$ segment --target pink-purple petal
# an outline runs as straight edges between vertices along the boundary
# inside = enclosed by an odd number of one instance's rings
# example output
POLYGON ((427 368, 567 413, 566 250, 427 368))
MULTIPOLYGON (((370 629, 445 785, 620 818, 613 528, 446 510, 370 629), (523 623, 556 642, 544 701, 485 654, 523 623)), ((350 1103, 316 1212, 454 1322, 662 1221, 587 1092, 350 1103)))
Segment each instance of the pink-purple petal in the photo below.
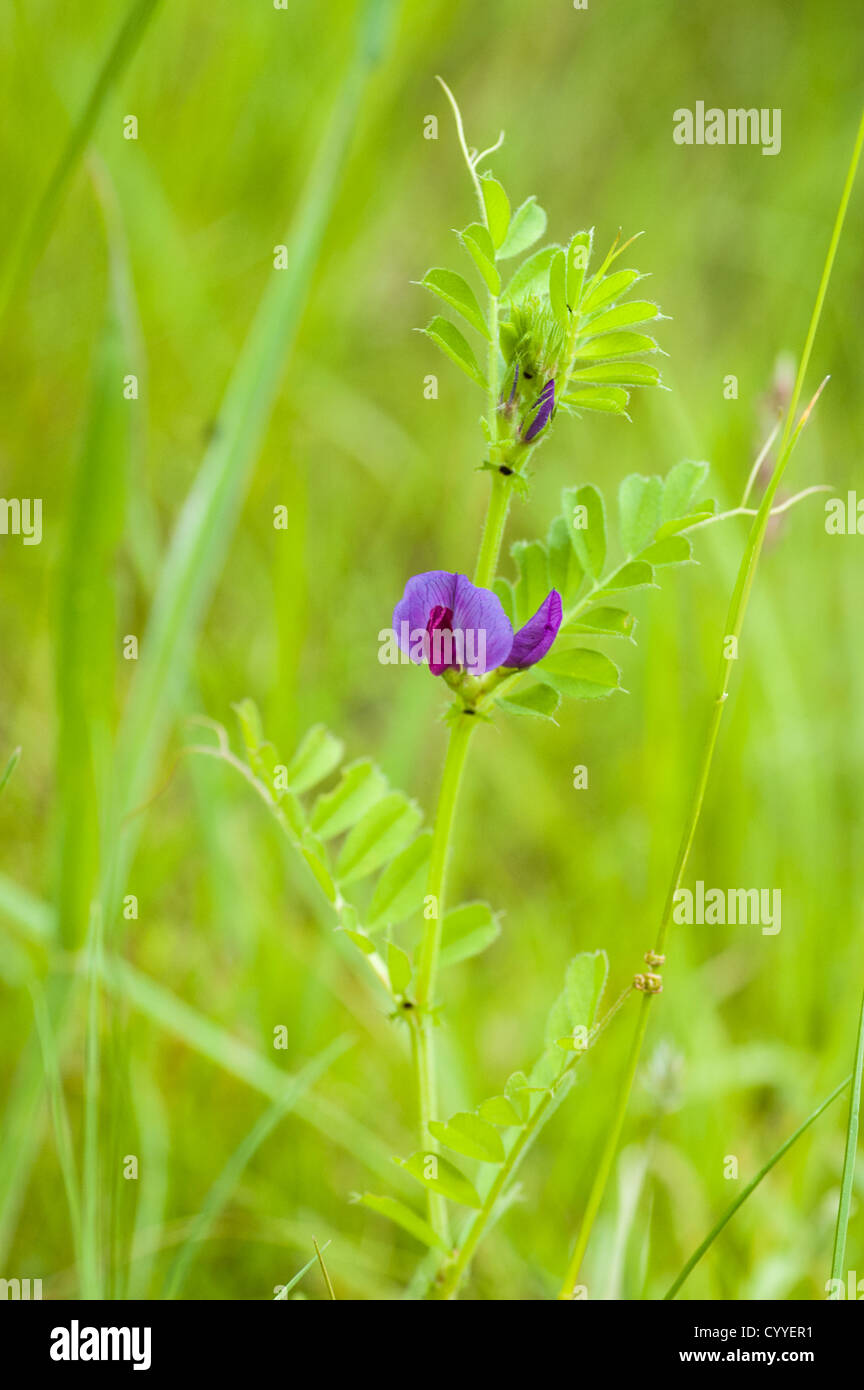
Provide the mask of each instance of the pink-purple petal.
POLYGON ((525 668, 541 660, 550 649, 559 631, 563 617, 563 606, 560 594, 553 589, 532 617, 515 635, 509 654, 502 664, 508 667, 525 668))

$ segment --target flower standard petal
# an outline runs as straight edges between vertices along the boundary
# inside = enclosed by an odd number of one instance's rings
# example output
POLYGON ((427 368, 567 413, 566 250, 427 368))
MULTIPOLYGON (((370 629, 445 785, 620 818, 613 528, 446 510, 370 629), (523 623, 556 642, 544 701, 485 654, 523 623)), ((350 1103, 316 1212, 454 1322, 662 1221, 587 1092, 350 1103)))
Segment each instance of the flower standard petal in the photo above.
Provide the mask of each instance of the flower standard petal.
POLYGON ((563 606, 560 594, 553 589, 532 617, 515 635, 509 654, 501 664, 507 667, 524 668, 534 664, 542 659, 550 649, 561 626, 563 615, 563 606))
POLYGON ((456 584, 453 607, 453 632, 462 634, 465 669, 472 675, 484 674, 500 665, 508 653, 513 642, 513 630, 499 599, 492 591, 472 584, 465 575, 458 575, 456 584))
POLYGON ((429 571, 414 576, 407 581, 403 597, 396 605, 393 616, 393 626, 399 648, 417 664, 424 664, 426 658, 417 656, 417 637, 426 633, 434 609, 453 609, 454 597, 457 575, 443 571, 429 571))

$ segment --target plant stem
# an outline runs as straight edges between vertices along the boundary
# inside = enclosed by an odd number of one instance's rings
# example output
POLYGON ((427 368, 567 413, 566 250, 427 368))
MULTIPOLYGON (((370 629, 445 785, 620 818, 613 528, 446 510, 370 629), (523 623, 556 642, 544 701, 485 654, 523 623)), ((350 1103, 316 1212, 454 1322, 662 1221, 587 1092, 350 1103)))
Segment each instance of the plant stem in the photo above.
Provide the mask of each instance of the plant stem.
POLYGON ((473 582, 480 587, 489 588, 494 582, 512 491, 511 479, 497 472, 493 474, 490 498, 482 535, 481 545, 473 582))
MULTIPOLYGON (((432 1152, 437 1152, 437 1145, 429 1133, 428 1124, 435 1116, 437 1097, 432 1010, 436 982, 445 902, 446 880, 457 801, 469 743, 476 719, 464 712, 452 726, 445 760, 434 827, 427 886, 427 913, 419 954, 416 987, 417 1017, 415 1021, 414 1050, 420 1111, 422 1142, 432 1152)), ((442 1196, 429 1192, 429 1217, 434 1229, 446 1239, 448 1227, 445 1202, 442 1196)))
MULTIPOLYGON (((718 684, 679 850, 654 949, 655 955, 662 955, 676 894, 685 872, 702 809, 731 678, 733 660, 737 657, 737 640, 741 633, 774 498, 790 457, 817 395, 795 425, 795 418, 864 142, 864 111, 862 114, 817 292, 779 446, 778 459, 752 525, 731 598, 724 633, 724 650, 720 665, 718 684), (735 637, 734 655, 727 655, 729 637, 735 637)), ((559 1297, 571 1298, 613 1164, 647 1027, 650 994, 646 994, 610 1129, 588 1201, 580 1232, 559 1297)))
POLYGON ((833 1249, 831 1275, 832 1279, 842 1279, 846 1255, 847 1232, 852 1198, 859 1125, 859 1115, 864 1063, 864 998, 862 998, 851 1092, 843 1170, 833 1249))

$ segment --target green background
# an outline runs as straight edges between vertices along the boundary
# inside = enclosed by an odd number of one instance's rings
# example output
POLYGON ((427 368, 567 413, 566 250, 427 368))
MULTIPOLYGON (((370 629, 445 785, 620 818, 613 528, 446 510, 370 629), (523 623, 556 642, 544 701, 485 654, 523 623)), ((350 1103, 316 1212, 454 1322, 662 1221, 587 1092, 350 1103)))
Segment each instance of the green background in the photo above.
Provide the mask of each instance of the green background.
MULTIPOLYGON (((563 486, 593 481, 611 498, 626 472, 664 473, 680 458, 709 459, 720 507, 735 506, 783 391, 784 355, 800 352, 859 115, 862 36, 857 3, 611 1, 477 4, 405 0, 371 41, 381 53, 348 115, 348 151, 319 251, 301 280, 306 302, 296 341, 263 353, 280 386, 229 518, 201 628, 180 645, 176 717, 136 806, 137 849, 124 891, 138 896, 139 918, 110 925, 110 949, 274 1065, 295 1072, 339 1035, 354 1042, 312 1089, 396 1155, 413 1148, 414 1098, 407 1039, 353 957, 334 946, 332 922, 254 795, 229 769, 178 754, 197 712, 234 728, 231 703, 250 695, 285 755, 310 723, 323 721, 432 812, 444 745, 444 689, 423 671, 378 664, 378 638, 409 575, 432 567, 471 571, 487 496, 478 393, 416 330, 436 310, 414 281, 432 264, 466 267, 452 232, 475 214, 437 72, 458 94, 473 145, 507 139, 490 164, 516 202, 535 192, 557 240, 594 225, 599 244, 644 230, 632 256, 671 321, 660 326, 667 392, 635 394, 631 419, 562 419, 540 453, 530 505, 515 505, 507 540, 544 535, 563 486), (673 144, 672 111, 706 105, 782 108, 782 152, 673 144), (439 376, 438 400, 423 399, 427 373, 439 376), (288 507, 289 530, 273 529, 275 506, 288 507), (278 1024, 288 1027, 288 1050, 271 1049, 278 1024), (438 140, 423 139, 426 116, 438 116, 438 140)), ((43 498, 42 545, 0 536, 0 763, 20 744, 23 756, 0 800, 3 1130, 0 1276, 43 1277, 46 1298, 82 1290, 32 1027, 32 977, 54 998, 73 980, 58 1034, 73 1146, 82 1158, 86 984, 38 903, 54 906, 80 943, 91 875, 110 858, 118 823, 105 794, 113 737, 133 676, 122 638, 144 633, 160 561, 209 443, 222 396, 335 106, 347 100, 358 7, 345 3, 158 4, 131 63, 105 97, 86 157, 70 174, 54 211, 38 203, 124 13, 116 2, 31 2, 0 16, 0 83, 5 91, 0 244, 10 259, 31 214, 37 218, 31 273, 7 302, 2 328, 2 495, 43 498), (115 336, 106 335, 110 240, 121 286, 115 336), (139 399, 122 400, 125 374, 139 376, 139 399), (138 141, 122 138, 127 114, 138 116, 138 141)), ((687 883, 782 890, 783 931, 707 926, 675 929, 621 1154, 583 1270, 591 1298, 660 1297, 721 1210, 850 1067, 862 970, 862 539, 827 535, 819 496, 771 526, 687 883)), ((502 938, 483 956, 449 972, 440 1041, 445 1113, 475 1105, 538 1052, 545 1015, 574 951, 606 947, 616 994, 640 967, 662 907, 709 707, 726 606, 747 530, 740 519, 700 534, 697 568, 676 571, 659 592, 638 596, 638 646, 618 652, 628 696, 562 707, 558 728, 499 717, 475 739, 454 848, 452 901, 486 898, 504 914, 502 938), (589 789, 572 789, 574 765, 588 765, 589 789)), ((109 1294, 155 1296, 213 1181, 268 1101, 115 994, 103 999, 99 1236, 109 1294), (140 1156, 138 1183, 121 1179, 123 1155, 140 1156)), ((239 1177, 183 1287, 194 1298, 266 1298, 329 1239, 328 1265, 340 1298, 401 1297, 420 1247, 347 1196, 386 1188, 347 1137, 294 1113, 283 1120, 239 1177)), ((468 1297, 542 1299, 557 1290, 599 1152, 634 1015, 623 1013, 521 1169, 522 1196, 480 1250, 468 1297)), ((747 1204, 685 1287, 685 1297, 824 1298, 844 1141, 844 1100, 830 1109, 747 1204)), ((841 496, 859 479, 863 203, 857 190, 804 392, 832 376, 783 487, 829 482, 841 496)), ((864 1268, 864 1222, 853 1209, 847 1264, 864 1268)), ((314 1270, 300 1286, 310 1298, 327 1296, 314 1270)))

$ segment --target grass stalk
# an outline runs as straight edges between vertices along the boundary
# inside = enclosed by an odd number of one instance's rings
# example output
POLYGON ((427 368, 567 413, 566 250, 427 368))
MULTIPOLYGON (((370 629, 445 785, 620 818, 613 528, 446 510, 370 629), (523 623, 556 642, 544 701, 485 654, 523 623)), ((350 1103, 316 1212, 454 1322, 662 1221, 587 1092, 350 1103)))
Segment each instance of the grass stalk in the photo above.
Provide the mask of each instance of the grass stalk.
MULTIPOLYGON (((775 496, 793 450, 819 392, 796 423, 795 419, 864 143, 864 116, 862 112, 811 316, 780 441, 777 462, 753 522, 730 601, 723 637, 740 637, 775 496)), ((597 1214, 600 1208, 614 1160, 647 1028, 651 994, 645 994, 640 1018, 577 1240, 559 1295, 560 1299, 571 1299, 597 1214)), ((653 950, 656 956, 662 956, 675 899, 685 871, 703 806, 731 678, 733 661, 724 655, 721 659, 716 691, 676 862, 653 950)))
POLYGON ((681 1272, 664 1296, 665 1301, 675 1298, 688 1277, 730 1220, 772 1169, 813 1123, 833 1102, 849 1084, 851 1077, 847 1077, 819 1105, 772 1156, 724 1212, 718 1221, 686 1263, 681 1272))
POLYGON ((859 1118, 862 1082, 864 1071, 864 997, 862 997, 847 1125, 844 1160, 837 1214, 832 1257, 831 1276, 832 1280, 843 1280, 848 1229, 853 1194, 859 1126, 859 1118))

